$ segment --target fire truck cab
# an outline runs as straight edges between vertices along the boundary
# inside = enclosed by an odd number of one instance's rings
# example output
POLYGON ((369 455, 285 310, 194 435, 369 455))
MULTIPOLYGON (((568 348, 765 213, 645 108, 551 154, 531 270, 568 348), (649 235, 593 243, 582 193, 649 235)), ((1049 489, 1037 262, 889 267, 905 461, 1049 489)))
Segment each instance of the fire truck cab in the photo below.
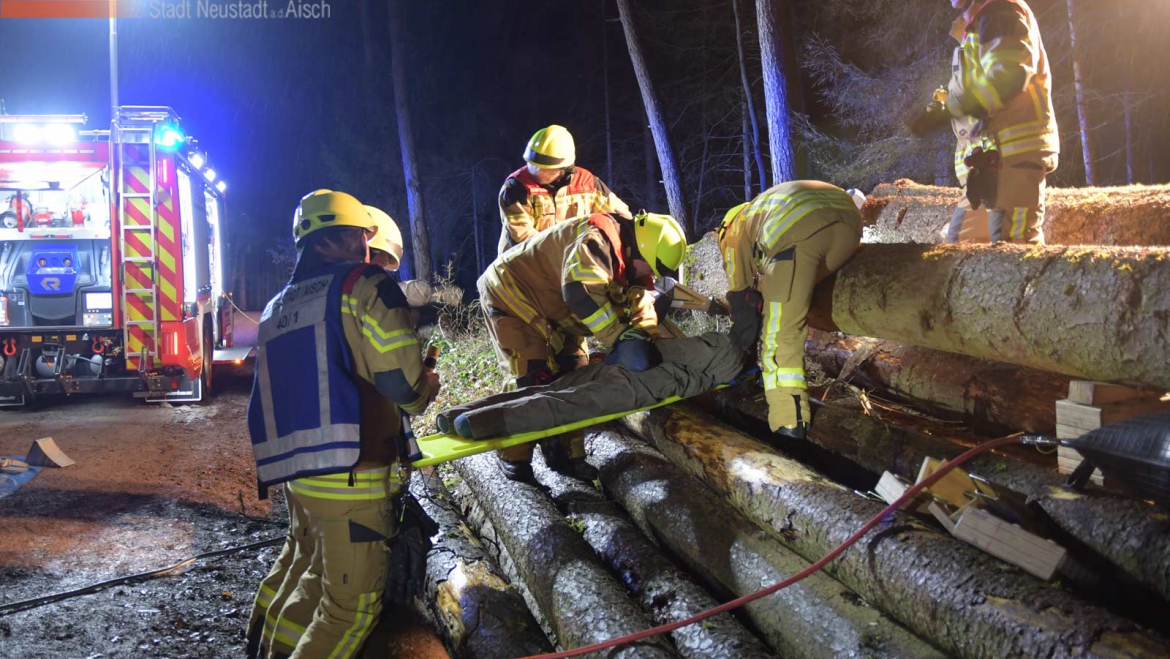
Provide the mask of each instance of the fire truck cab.
POLYGON ((221 229, 225 216, 223 185, 182 130, 175 112, 165 107, 125 106, 118 108, 109 130, 84 130, 85 115, 0 115, 0 406, 22 406, 39 395, 129 391, 149 401, 199 402, 210 391, 214 350, 233 347, 230 301, 224 290, 221 229))

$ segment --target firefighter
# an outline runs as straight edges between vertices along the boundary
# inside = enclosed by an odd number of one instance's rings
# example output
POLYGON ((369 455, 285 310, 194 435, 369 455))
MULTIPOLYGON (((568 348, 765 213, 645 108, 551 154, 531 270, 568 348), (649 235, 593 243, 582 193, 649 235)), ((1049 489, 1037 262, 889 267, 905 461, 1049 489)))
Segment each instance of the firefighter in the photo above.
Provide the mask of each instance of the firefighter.
MULTIPOLYGON (((516 387, 547 383, 557 374, 568 372, 589 362, 583 339, 591 335, 612 349, 605 361, 641 372, 655 365, 659 358, 651 340, 657 333, 658 313, 655 309, 654 278, 676 277, 687 246, 683 230, 671 216, 641 213, 631 222, 608 213, 596 213, 557 225, 498 257, 478 280, 481 303, 499 360, 515 379, 516 387)), ((584 461, 583 433, 577 432, 542 441, 542 454, 551 469, 585 480, 596 478, 596 470, 584 461)), ((498 450, 499 467, 510 480, 531 481, 532 443, 498 450)))
MULTIPOLYGON (((304 197, 293 218, 298 260, 289 284, 268 303, 261 320, 256 375, 247 414, 262 499, 273 485, 283 484, 290 517, 289 535, 276 563, 258 589, 248 627, 248 656, 309 658, 355 656, 379 616, 387 583, 388 543, 413 523, 398 520, 409 470, 400 450, 400 411, 419 415, 439 391, 439 378, 423 367, 423 358, 401 290, 383 269, 363 263, 368 257, 367 241, 378 229, 368 210, 349 194, 320 189, 304 197)), ((416 542, 397 541, 390 559, 401 553, 427 551, 416 542)), ((397 590, 410 579, 391 580, 392 594, 402 596, 397 590)))
POLYGON ((811 416, 803 366, 804 346, 808 331, 807 316, 815 284, 843 266, 859 247, 862 229, 859 201, 864 204, 864 195, 853 196, 840 188, 818 181, 789 181, 765 191, 755 198, 728 211, 719 230, 719 245, 729 283, 728 301, 733 324, 729 334, 732 342, 742 350, 752 351, 758 343, 771 430, 787 437, 804 439, 811 416))
POLYGON ((499 207, 503 228, 499 244, 499 254, 564 220, 594 213, 614 213, 626 219, 632 219, 628 206, 611 191, 605 183, 584 168, 575 166, 575 145, 572 135, 563 126, 551 125, 536 132, 528 143, 523 156, 527 164, 507 178, 499 195, 499 207))
POLYGON ((395 222, 387 213, 373 206, 365 205, 367 211, 377 226, 377 231, 369 241, 369 263, 392 272, 398 270, 404 249, 401 231, 395 222))
MULTIPOLYGON (((966 131, 967 136, 959 135, 956 153, 956 171, 961 181, 965 180, 972 203, 988 207, 990 241, 1043 244, 1045 177, 1058 166, 1059 138, 1051 96, 1051 71, 1035 16, 1025 0, 949 0, 955 9, 965 10, 952 27, 951 34, 959 43, 947 96, 946 105, 958 133, 966 131)), ((950 235, 958 237, 953 220, 950 235)), ((961 225, 960 207, 954 216, 961 225)))

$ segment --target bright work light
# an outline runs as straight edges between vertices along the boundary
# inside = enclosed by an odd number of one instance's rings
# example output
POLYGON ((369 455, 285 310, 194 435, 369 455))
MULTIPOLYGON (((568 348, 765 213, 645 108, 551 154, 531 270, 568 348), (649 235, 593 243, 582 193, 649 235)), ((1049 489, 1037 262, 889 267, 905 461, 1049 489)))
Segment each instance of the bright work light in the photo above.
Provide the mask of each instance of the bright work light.
POLYGON ((42 130, 39 125, 31 124, 18 124, 13 130, 13 135, 16 142, 23 143, 32 143, 39 142, 42 138, 42 130))
POLYGON ((221 180, 220 181, 216 183, 216 189, 221 192, 221 193, 225 191, 226 187, 226 185, 225 181, 221 180))
POLYGON ((208 181, 215 181, 216 173, 214 169, 208 168, 204 173, 208 181))
POLYGON ((189 154, 188 159, 191 164, 194 168, 198 169, 202 168, 205 161, 202 155, 197 152, 193 152, 189 154))
POLYGON ((50 124, 43 127, 42 132, 43 139, 50 144, 58 146, 71 143, 76 141, 76 131, 71 125, 65 124, 50 124))

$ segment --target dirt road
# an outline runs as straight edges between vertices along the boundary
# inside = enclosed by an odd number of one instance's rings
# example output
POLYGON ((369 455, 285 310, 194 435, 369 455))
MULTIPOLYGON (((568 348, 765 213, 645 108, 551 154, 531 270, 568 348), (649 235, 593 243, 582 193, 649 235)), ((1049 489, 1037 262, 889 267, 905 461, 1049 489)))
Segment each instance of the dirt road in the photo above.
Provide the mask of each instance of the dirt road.
MULTIPOLYGON (((280 491, 269 501, 257 500, 253 464, 244 418, 251 375, 247 365, 234 372, 216 370, 216 393, 204 404, 169 407, 149 405, 118 395, 56 402, 34 409, 0 412, 0 454, 24 454, 33 439, 49 436, 78 464, 66 469, 47 469, 15 493, 0 500, 0 606, 120 576, 161 568, 199 553, 283 536, 287 521, 280 491)), ((0 657, 45 658, 149 657, 243 657, 243 632, 255 588, 274 560, 277 548, 271 547, 200 562, 171 576, 114 588, 0 618, 0 657)), ((395 612, 393 629, 382 629, 367 647, 367 657, 446 657, 440 643, 418 612, 395 612)))

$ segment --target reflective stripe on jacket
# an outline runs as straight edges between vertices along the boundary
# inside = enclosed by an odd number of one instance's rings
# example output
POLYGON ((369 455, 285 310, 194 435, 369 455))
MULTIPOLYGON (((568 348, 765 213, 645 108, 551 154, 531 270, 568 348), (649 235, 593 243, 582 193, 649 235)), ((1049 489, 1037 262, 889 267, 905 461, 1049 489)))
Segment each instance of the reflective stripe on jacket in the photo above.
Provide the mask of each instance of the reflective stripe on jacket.
POLYGON ((500 253, 565 220, 597 213, 614 213, 626 219, 632 219, 628 206, 621 200, 598 178, 585 168, 575 167, 568 173, 568 179, 545 186, 538 183, 525 167, 513 172, 504 183, 499 196, 499 209, 503 225, 499 246, 500 253))

